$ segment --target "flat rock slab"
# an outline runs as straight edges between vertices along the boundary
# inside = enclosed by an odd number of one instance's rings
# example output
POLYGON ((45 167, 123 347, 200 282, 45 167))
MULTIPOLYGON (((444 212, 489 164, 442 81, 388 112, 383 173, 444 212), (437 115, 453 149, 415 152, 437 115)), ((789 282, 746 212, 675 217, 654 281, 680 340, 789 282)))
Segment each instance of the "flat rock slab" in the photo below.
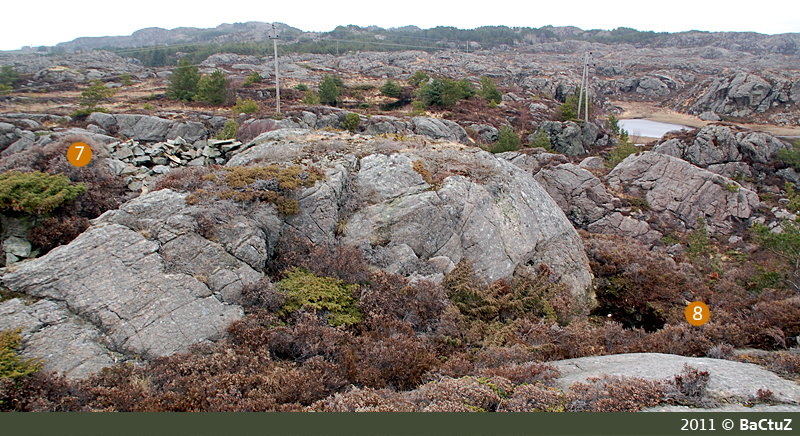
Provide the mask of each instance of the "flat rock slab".
MULTIPOLYGON (((2 278, 3 284, 13 291, 65 304, 69 312, 87 321, 110 338, 110 349, 129 355, 138 355, 147 359, 185 351, 193 344, 205 340, 214 340, 222 336, 229 323, 244 316, 240 306, 224 304, 214 297, 208 286, 191 276, 184 274, 166 274, 163 259, 158 252, 159 244, 124 226, 116 224, 100 224, 89 229, 68 245, 56 248, 43 257, 26 263, 2 278)), ((72 356, 80 361, 79 354, 72 356)))
POLYGON ((564 390, 576 382, 582 382, 591 377, 614 376, 638 377, 650 380, 661 380, 670 379, 682 372, 684 364, 709 372, 709 379, 705 395, 714 399, 745 399, 756 396, 758 389, 769 389, 780 402, 796 405, 800 402, 800 383, 784 379, 758 365, 711 358, 698 358, 656 353, 634 353, 580 358, 552 362, 562 372, 557 384, 564 390))

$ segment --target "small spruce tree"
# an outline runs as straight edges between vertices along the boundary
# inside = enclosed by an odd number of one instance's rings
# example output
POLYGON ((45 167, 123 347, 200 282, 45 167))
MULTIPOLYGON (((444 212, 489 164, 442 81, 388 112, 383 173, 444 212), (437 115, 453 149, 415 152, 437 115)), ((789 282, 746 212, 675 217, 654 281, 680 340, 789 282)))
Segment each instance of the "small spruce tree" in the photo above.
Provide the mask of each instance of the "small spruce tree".
POLYGON ((215 105, 221 105, 225 100, 225 91, 227 83, 224 74, 221 70, 215 70, 212 74, 202 76, 198 84, 198 92, 195 98, 200 101, 203 101, 215 105))
POLYGON ((166 94, 169 99, 176 99, 186 101, 190 101, 194 99, 198 91, 198 84, 200 80, 200 75, 198 67, 190 64, 187 59, 182 58, 176 68, 172 72, 166 94))
POLYGON ((494 145, 491 150, 492 153, 500 153, 508 151, 515 151, 519 149, 520 140, 513 128, 509 125, 505 125, 500 128, 497 142, 494 145))
POLYGON ((336 106, 340 92, 339 88, 336 83, 335 79, 327 74, 325 74, 319 85, 319 91, 318 95, 321 103, 323 104, 336 106))
POLYGON ((480 79, 480 84, 481 88, 479 93, 482 97, 488 101, 493 101, 497 103, 502 101, 502 95, 497 88, 493 80, 484 75, 480 79))
POLYGON ((399 97, 402 91, 402 87, 397 83, 389 79, 387 81, 380 89, 381 94, 388 97, 395 98, 399 97))
POLYGON ((360 121, 359 115, 355 113, 348 113, 343 123, 343 127, 347 130, 352 134, 354 133, 360 121))
POLYGON ((107 87, 103 82, 98 79, 94 79, 88 87, 82 91, 80 99, 80 104, 89 110, 94 110, 100 102, 108 100, 115 94, 115 90, 107 87))

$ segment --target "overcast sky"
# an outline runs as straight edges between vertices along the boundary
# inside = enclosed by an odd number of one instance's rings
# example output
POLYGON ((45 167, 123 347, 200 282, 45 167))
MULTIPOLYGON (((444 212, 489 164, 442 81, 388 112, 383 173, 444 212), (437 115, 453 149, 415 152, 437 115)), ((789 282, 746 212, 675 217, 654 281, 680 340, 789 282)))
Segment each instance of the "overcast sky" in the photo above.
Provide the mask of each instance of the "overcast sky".
POLYGON ((517 1, 494 0, 475 2, 468 1, 378 0, 279 1, 274 0, 252 1, 96 0, 84 0, 79 2, 47 0, 32 1, 10 0, 2 6, 3 23, 0 27, 0 50, 12 50, 27 46, 53 45, 84 36, 111 36, 128 35, 141 28, 214 27, 223 23, 254 21, 281 22, 306 31, 330 31, 338 25, 354 24, 362 26, 375 25, 386 28, 414 25, 424 28, 439 26, 452 26, 465 29, 489 25, 540 27, 546 25, 562 26, 573 25, 586 30, 628 27, 644 30, 673 32, 691 30, 720 31, 751 31, 768 34, 800 32, 800 0, 732 1, 680 0, 657 2, 637 0, 517 1))

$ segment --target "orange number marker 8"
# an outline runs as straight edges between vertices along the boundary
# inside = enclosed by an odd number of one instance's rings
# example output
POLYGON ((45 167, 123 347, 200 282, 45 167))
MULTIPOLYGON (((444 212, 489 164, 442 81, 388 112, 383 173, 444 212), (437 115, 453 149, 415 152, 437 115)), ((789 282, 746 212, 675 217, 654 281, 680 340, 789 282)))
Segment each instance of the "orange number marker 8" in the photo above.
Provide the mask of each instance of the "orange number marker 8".
POLYGON ((689 323, 695 326, 700 326, 706 323, 709 319, 710 315, 710 311, 708 307, 705 303, 699 301, 695 301, 688 305, 685 311, 685 317, 689 323))
POLYGON ((77 142, 72 144, 69 148, 67 152, 67 156, 68 160, 73 166, 78 167, 82 167, 86 165, 90 162, 92 157, 92 153, 91 148, 86 144, 81 142, 77 142))

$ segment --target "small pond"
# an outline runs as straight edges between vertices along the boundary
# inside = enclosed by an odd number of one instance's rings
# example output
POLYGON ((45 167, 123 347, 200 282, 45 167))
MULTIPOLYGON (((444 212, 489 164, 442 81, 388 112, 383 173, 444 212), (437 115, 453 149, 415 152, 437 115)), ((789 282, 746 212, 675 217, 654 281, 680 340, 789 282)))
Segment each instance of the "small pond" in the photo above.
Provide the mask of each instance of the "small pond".
POLYGON ((678 130, 685 129, 690 130, 693 128, 681 125, 659 122, 643 119, 622 119, 618 121, 620 128, 629 132, 630 136, 639 136, 655 138, 660 138, 666 133, 673 130, 678 130))

